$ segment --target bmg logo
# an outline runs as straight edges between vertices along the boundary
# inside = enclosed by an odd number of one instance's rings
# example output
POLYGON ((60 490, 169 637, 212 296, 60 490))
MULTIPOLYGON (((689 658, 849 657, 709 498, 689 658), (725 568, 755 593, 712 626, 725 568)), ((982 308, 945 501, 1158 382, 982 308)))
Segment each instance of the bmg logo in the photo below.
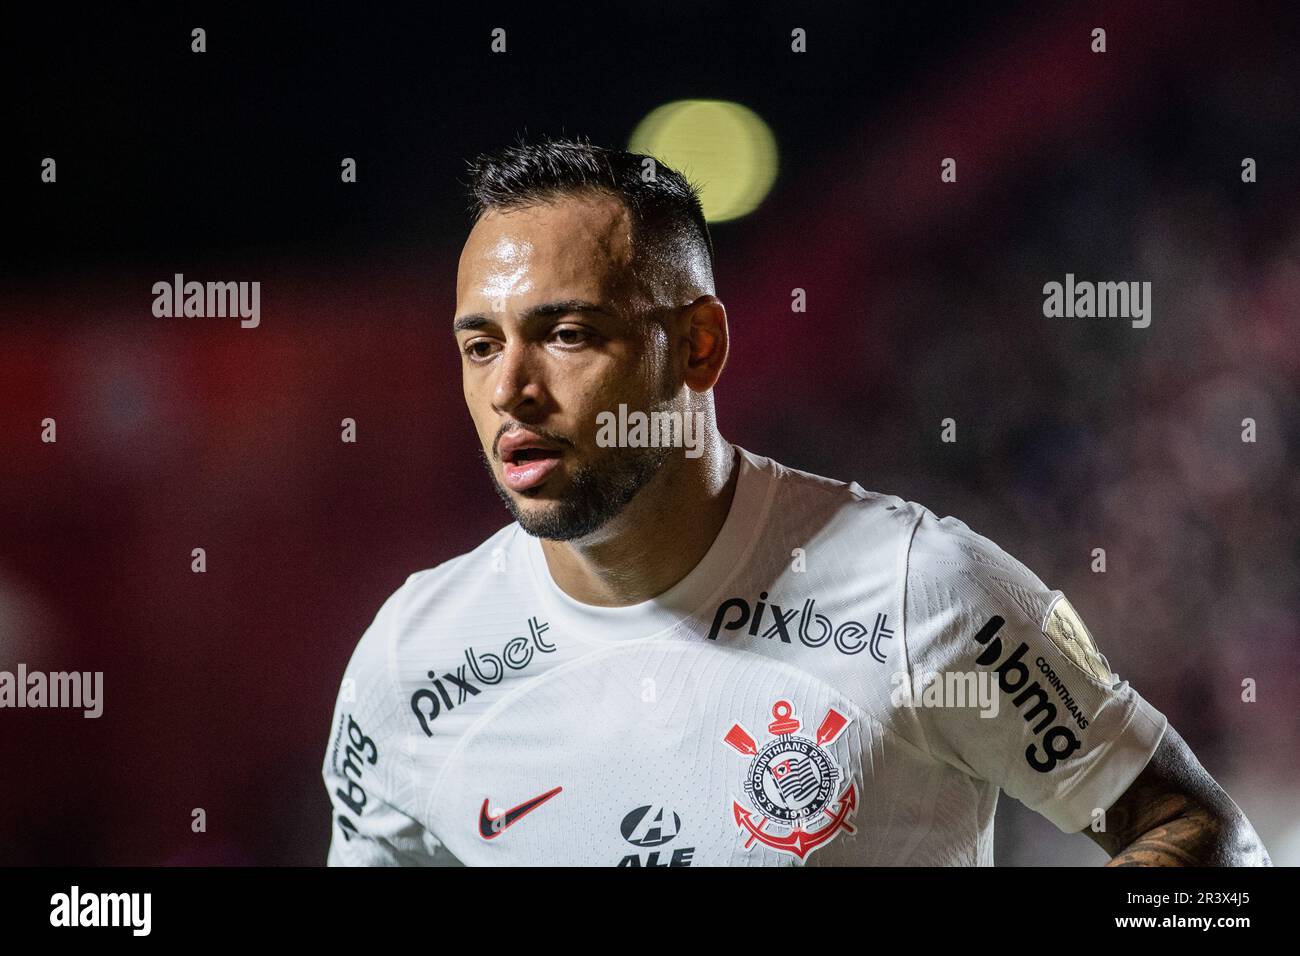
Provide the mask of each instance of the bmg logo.
MULTIPOLYGON (((1081 742, 1069 727, 1058 724, 1043 732, 1057 718, 1057 710, 1046 690, 1035 681, 1021 691, 1029 678, 1029 667, 1021 660, 1029 645, 1023 643, 995 668, 1001 691, 1007 694, 1019 693, 1011 701, 1018 709, 1033 700, 1034 704, 1023 716, 1027 723, 1033 721, 1036 714, 1042 714, 1042 718, 1033 728, 1035 735, 1041 735, 1041 750, 1038 744, 1030 744, 1025 753, 1028 764, 1037 772, 1046 773, 1054 769, 1059 761, 1066 759, 1081 747, 1081 742)), ((1002 617, 994 615, 973 638, 977 643, 986 646, 976 659, 977 664, 988 668, 1002 655, 1002 641, 994 635, 1006 623, 1002 617)))

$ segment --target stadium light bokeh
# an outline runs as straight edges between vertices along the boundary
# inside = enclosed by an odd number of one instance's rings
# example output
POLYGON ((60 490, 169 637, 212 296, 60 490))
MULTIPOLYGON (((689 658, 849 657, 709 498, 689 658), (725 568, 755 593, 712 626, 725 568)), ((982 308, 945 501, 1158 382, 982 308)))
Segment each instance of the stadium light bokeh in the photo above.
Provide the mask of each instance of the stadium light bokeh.
POLYGON ((767 123, 752 110, 740 104, 724 100, 694 99, 671 102, 655 109, 642 120, 630 137, 629 150, 653 156, 679 170, 700 188, 703 211, 708 222, 721 222, 740 218, 755 210, 768 194, 776 178, 778 163, 776 140, 767 123))

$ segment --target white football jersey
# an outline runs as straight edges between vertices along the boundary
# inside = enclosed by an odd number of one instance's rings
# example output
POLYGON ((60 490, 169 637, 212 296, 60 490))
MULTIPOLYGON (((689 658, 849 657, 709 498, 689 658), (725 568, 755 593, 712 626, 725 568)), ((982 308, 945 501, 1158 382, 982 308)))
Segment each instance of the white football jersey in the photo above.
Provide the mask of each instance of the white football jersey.
POLYGON ((792 469, 742 450, 734 499, 721 531, 701 562, 669 591, 633 607, 596 607, 575 601, 554 584, 539 543, 512 523, 472 551, 410 577, 385 603, 355 649, 338 696, 322 772, 334 810, 330 865, 600 865, 605 866, 992 865, 994 810, 1002 789, 1069 832, 1081 831, 1126 790, 1161 742, 1167 719, 1113 673, 1071 603, 985 537, 918 504, 792 469))

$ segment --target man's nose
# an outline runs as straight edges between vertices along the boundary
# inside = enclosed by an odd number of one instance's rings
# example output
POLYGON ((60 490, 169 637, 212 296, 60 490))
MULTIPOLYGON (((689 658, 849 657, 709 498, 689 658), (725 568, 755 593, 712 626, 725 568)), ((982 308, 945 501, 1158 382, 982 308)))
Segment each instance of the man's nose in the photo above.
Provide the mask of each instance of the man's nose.
POLYGON ((493 407, 500 413, 517 415, 520 410, 535 405, 541 407, 545 397, 545 391, 540 378, 540 365, 526 344, 518 342, 508 342, 503 348, 497 367, 497 374, 493 395, 493 407))

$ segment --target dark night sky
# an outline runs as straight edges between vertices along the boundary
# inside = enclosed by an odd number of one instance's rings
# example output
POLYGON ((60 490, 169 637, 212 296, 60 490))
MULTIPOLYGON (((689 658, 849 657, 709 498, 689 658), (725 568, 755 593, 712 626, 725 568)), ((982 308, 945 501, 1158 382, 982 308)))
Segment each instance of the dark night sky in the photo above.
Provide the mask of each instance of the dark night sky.
POLYGON ((721 6, 675 3, 600 7, 596 17, 585 4, 520 5, 520 12, 417 12, 234 16, 220 9, 136 21, 105 9, 70 22, 30 22, 6 68, 26 95, 10 104, 15 114, 5 155, 9 226, 3 268, 8 277, 59 275, 182 251, 191 256, 277 252, 350 254, 363 247, 458 236, 464 227, 463 200, 455 185, 466 159, 524 133, 581 133, 604 145, 623 146, 636 122, 661 102, 690 97, 736 99, 763 115, 777 132, 784 176, 815 168, 820 158, 861 133, 852 121, 944 65, 971 32, 997 22, 987 4, 903 4, 864 16, 858 4, 743 4, 741 16, 721 6), (341 189, 338 172, 343 155, 359 160, 357 188, 341 189), (36 172, 47 154, 58 160, 58 190, 44 188, 36 172), (801 58, 789 54, 789 31, 796 25, 808 30, 809 52, 801 58), (508 29, 508 54, 489 53, 489 32, 497 25, 508 29), (208 32, 208 53, 191 53, 189 31, 198 24, 208 32))

